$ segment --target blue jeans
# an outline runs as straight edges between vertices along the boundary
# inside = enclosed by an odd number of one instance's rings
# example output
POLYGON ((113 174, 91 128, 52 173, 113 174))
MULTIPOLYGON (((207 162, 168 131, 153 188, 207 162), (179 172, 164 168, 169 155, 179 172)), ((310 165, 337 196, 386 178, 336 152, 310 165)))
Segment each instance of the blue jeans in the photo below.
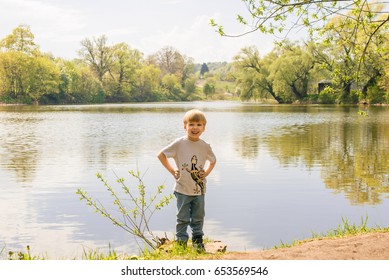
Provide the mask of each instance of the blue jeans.
POLYGON ((177 241, 188 241, 189 237, 187 230, 188 224, 192 230, 192 237, 194 236, 198 237, 203 235, 203 228, 205 213, 205 195, 194 196, 190 196, 174 192, 177 199, 177 212, 176 235, 177 241))

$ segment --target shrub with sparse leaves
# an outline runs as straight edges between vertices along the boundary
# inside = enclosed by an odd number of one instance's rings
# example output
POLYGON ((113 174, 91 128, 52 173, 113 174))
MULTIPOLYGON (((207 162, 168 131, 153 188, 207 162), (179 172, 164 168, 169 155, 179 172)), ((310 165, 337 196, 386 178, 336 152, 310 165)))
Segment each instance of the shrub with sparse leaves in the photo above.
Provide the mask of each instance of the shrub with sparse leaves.
POLYGON ((130 234, 136 236, 142 240, 153 249, 158 248, 160 240, 150 229, 150 221, 155 212, 168 205, 173 198, 173 194, 167 195, 163 195, 164 186, 161 185, 156 188, 155 192, 148 196, 146 192, 147 187, 145 185, 142 179, 140 172, 130 171, 129 173, 133 179, 137 182, 137 186, 133 187, 127 186, 125 178, 120 178, 115 174, 117 179, 116 182, 121 188, 123 196, 120 196, 104 177, 99 172, 97 176, 106 188, 108 192, 113 198, 113 205, 115 205, 119 211, 117 215, 112 214, 103 204, 95 200, 84 191, 79 188, 76 193, 80 196, 80 200, 84 200, 88 206, 92 207, 94 211, 109 219, 114 225, 121 228, 130 234))

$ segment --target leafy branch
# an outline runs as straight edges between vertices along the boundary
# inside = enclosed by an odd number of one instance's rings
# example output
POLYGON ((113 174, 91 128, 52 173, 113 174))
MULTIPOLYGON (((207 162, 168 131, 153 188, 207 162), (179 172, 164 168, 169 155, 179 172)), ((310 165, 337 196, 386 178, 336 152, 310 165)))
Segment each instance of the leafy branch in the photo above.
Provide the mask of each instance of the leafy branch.
POLYGON ((388 23, 389 13, 387 9, 387 2, 384 0, 371 1, 365 0, 272 0, 242 0, 246 7, 247 12, 247 16, 237 15, 236 21, 250 29, 235 35, 225 33, 223 25, 217 23, 214 19, 210 19, 210 23, 221 36, 232 37, 240 37, 258 31, 269 34, 281 33, 286 30, 288 35, 292 29, 306 27, 311 35, 315 31, 320 31, 328 22, 331 17, 336 15, 352 21, 357 25, 363 28, 366 25, 378 24, 380 29, 388 23))
POLYGON ((130 234, 142 239, 145 243, 153 249, 157 249, 160 243, 160 239, 154 235, 150 228, 150 221, 155 212, 168 205, 173 198, 173 195, 163 196, 162 194, 164 187, 163 185, 158 186, 154 193, 148 198, 146 194, 146 187, 142 179, 140 172, 129 171, 129 175, 137 181, 137 187, 132 189, 126 185, 124 178, 121 178, 116 175, 116 181, 122 190, 124 198, 121 198, 105 178, 99 173, 96 176, 103 184, 113 199, 113 205, 115 205, 119 211, 117 215, 112 215, 101 202, 95 200, 84 191, 79 188, 76 193, 80 196, 80 200, 84 200, 87 206, 92 207, 96 213, 100 213, 104 217, 108 218, 114 225, 121 228, 130 234))

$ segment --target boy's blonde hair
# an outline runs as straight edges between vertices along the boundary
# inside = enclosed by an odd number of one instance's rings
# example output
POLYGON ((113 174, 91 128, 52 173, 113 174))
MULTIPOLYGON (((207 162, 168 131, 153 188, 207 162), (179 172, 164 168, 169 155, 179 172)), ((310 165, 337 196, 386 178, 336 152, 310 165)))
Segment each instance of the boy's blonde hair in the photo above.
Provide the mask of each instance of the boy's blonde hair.
POLYGON ((202 122, 205 126, 207 122, 205 116, 203 112, 197 109, 193 109, 189 111, 184 115, 184 122, 185 126, 188 122, 202 122))

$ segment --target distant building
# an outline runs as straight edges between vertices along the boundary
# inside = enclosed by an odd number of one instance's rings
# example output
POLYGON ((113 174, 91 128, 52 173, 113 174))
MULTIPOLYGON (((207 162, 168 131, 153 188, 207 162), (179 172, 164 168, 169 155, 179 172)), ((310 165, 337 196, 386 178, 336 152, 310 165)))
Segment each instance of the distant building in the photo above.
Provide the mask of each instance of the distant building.
POLYGON ((319 93, 324 90, 327 86, 331 86, 330 87, 332 86, 332 82, 329 80, 323 80, 319 82, 318 83, 318 93, 319 93))

